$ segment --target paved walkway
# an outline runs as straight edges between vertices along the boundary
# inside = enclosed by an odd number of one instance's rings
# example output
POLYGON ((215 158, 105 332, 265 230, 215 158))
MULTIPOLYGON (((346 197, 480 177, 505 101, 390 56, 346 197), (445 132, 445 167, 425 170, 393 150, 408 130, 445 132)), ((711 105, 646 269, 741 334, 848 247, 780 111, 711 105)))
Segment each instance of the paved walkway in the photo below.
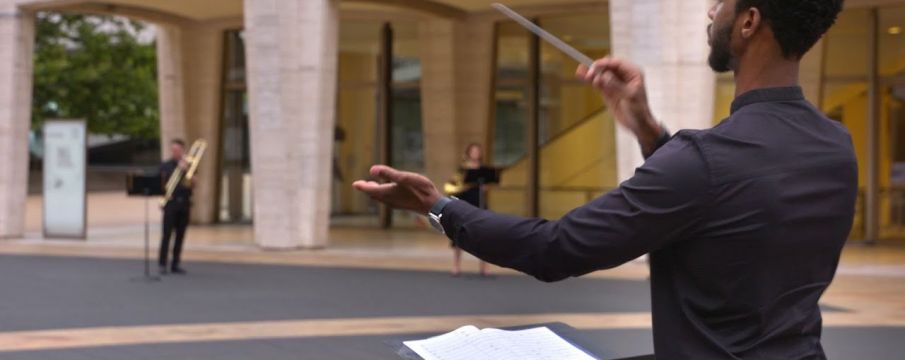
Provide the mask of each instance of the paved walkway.
MULTIPOLYGON (((27 238, 0 242, 0 287, 7 290, 0 305, 0 359, 249 359, 394 359, 384 341, 448 331, 465 324, 494 327, 562 321, 580 329, 587 338, 609 350, 610 357, 636 355, 651 351, 649 301, 646 264, 639 262, 556 284, 545 284, 504 269, 494 269, 495 278, 484 279, 471 275, 454 279, 447 274, 451 257, 446 239, 430 232, 418 230, 383 231, 357 228, 335 228, 330 231, 331 246, 325 250, 280 252, 262 251, 253 245, 250 226, 191 227, 185 256, 190 275, 148 284, 129 280, 141 274, 142 230, 133 213, 142 211, 142 202, 112 194, 93 194, 89 201, 89 239, 85 241, 43 240, 33 226, 39 199, 29 199, 30 232, 27 238)), ((822 300, 826 333, 824 343, 831 358, 898 359, 900 341, 905 332, 905 247, 890 244, 875 247, 853 246, 846 248, 837 278, 822 300)), ((476 271, 475 259, 466 259, 466 269, 476 271)), ((156 244, 158 226, 154 225, 152 236, 156 244)))
MULTIPOLYGON (((476 277, 452 278, 444 272, 294 265, 239 264, 228 262, 193 262, 189 276, 169 276, 157 284, 132 281, 142 267, 139 260, 61 256, 1 255, 0 260, 0 287, 17 290, 6 293, 0 308, 0 358, 39 359, 65 358, 122 359, 143 358, 196 359, 298 358, 303 359, 394 359, 384 342, 447 331, 469 323, 486 328, 561 321, 583 330, 582 334, 608 351, 607 357, 621 357, 651 352, 648 286, 645 280, 612 279, 600 276, 547 284, 519 275, 502 274, 490 279, 476 277), (252 350, 229 353, 237 344, 250 344, 252 350), (333 346, 313 346, 319 339, 333 346)), ((850 303, 842 296, 826 296, 824 311, 828 339, 824 342, 832 358, 847 358, 840 354, 851 354, 861 358, 896 358, 899 343, 877 341, 905 334, 905 320, 887 307, 883 313, 865 307, 863 296, 850 303)), ((861 289, 875 288, 874 284, 858 284, 861 289)), ((842 287, 854 287, 849 281, 841 281, 842 287)))

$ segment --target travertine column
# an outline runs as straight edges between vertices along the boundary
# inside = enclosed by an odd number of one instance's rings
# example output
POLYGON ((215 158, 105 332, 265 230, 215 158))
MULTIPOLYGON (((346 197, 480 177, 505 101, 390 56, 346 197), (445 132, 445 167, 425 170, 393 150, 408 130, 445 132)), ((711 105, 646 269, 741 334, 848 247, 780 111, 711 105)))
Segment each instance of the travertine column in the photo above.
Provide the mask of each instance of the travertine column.
POLYGON ((192 223, 209 224, 216 220, 216 213, 218 176, 221 114, 223 38, 224 25, 218 22, 206 23, 201 22, 158 26, 157 47, 162 158, 169 158, 169 142, 176 138, 184 139, 188 148, 197 138, 208 141, 208 148, 199 166, 197 180, 193 196, 192 223))
POLYGON ((438 185, 444 183, 454 172, 461 158, 456 139, 456 124, 455 57, 455 24, 454 20, 432 19, 421 22, 419 36, 421 44, 421 60, 422 76, 421 83, 422 105, 422 125, 424 137, 425 174, 438 185))
POLYGON ((183 54, 182 29, 174 25, 157 25, 156 30, 156 40, 157 52, 160 125, 160 135, 162 158, 166 159, 169 155, 169 143, 174 139, 179 138, 186 139, 186 132, 184 98, 183 54))
POLYGON ((333 135, 337 62, 338 0, 245 0, 246 45, 250 107, 251 148, 254 185, 255 239, 260 246, 268 248, 322 247, 326 245, 329 218, 333 135))
MULTIPOLYGON (((458 23, 456 41, 455 66, 457 115, 456 120, 459 155, 468 143, 474 142, 486 145, 488 128, 491 123, 489 118, 491 105, 495 99, 492 93, 492 80, 495 75, 494 52, 494 23, 487 21, 470 20, 458 23)), ((485 153, 491 150, 485 148, 485 153)))
POLYGON ((20 237, 24 232, 25 218, 25 202, 27 190, 28 162, 28 133, 31 115, 32 74, 33 64, 32 58, 34 38, 34 21, 33 14, 20 12, 8 1, 0 1, 0 159, 4 168, 0 173, 0 238, 20 237))
POLYGON ((491 80, 493 76, 493 23, 489 21, 475 20, 460 21, 444 19, 431 19, 423 22, 420 27, 422 76, 421 82, 426 173, 435 183, 442 184, 455 172, 462 159, 464 147, 469 143, 486 144, 491 100, 491 80))
MULTIPOLYGON (((715 76, 707 64, 709 50, 706 31, 708 23, 707 12, 712 2, 708 0, 610 0, 613 54, 628 59, 642 66, 645 72, 649 97, 654 115, 674 132, 686 128, 706 128, 711 126, 715 87, 715 76)), ((623 181, 633 176, 635 168, 644 162, 635 138, 630 132, 620 128, 617 134, 617 144, 619 179, 623 181)))
POLYGON ((195 139, 205 139, 209 145, 199 167, 193 196, 192 223, 209 224, 216 221, 217 189, 219 181, 219 162, 221 115, 222 89, 224 29, 219 23, 194 23, 184 27, 181 33, 182 50, 181 59, 183 66, 182 74, 185 138, 187 148, 195 139))

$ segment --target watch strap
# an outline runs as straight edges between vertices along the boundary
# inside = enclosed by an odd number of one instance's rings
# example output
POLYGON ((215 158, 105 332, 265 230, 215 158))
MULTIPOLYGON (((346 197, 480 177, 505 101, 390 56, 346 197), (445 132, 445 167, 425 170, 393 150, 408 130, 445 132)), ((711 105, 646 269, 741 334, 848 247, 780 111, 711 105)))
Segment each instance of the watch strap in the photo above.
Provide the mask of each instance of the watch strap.
POLYGON ((442 197, 437 200, 431 208, 429 214, 437 216, 441 215, 443 210, 449 203, 453 201, 453 199, 449 197, 442 197))

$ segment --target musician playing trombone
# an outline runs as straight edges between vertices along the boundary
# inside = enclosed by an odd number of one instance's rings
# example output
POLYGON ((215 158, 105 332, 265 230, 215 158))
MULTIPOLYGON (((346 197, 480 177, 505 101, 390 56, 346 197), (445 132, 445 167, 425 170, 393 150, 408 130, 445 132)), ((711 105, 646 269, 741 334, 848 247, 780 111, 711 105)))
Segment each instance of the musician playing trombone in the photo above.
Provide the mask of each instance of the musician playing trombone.
MULTIPOLYGON (((194 177, 188 181, 179 180, 173 191, 171 198, 164 204, 163 209, 162 235, 159 253, 159 267, 161 275, 169 273, 184 275, 186 271, 180 267, 181 254, 185 235, 189 223, 192 192, 194 185, 194 177), (175 233, 172 262, 168 265, 168 259, 171 236, 175 233)), ((161 178, 166 182, 178 168, 183 175, 188 171, 190 164, 185 158, 185 142, 180 139, 173 139, 169 146, 171 158, 162 163, 160 167, 161 178)))

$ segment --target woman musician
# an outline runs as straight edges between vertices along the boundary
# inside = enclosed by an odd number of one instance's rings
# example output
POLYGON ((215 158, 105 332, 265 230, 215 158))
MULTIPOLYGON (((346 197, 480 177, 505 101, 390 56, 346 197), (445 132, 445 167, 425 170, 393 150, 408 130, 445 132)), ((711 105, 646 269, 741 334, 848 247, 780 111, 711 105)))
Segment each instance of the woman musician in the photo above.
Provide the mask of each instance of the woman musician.
MULTIPOLYGON (((462 164, 459 170, 450 182, 447 182, 444 188, 446 193, 479 208, 486 208, 486 202, 484 201, 486 194, 486 185, 479 183, 466 183, 466 173, 470 170, 475 170, 483 168, 483 151, 481 145, 473 143, 466 147, 462 164)), ((452 245, 454 252, 454 258, 452 276, 458 276, 461 274, 461 264, 462 250, 452 245)), ((487 266, 486 262, 480 261, 480 276, 488 276, 487 266)))

